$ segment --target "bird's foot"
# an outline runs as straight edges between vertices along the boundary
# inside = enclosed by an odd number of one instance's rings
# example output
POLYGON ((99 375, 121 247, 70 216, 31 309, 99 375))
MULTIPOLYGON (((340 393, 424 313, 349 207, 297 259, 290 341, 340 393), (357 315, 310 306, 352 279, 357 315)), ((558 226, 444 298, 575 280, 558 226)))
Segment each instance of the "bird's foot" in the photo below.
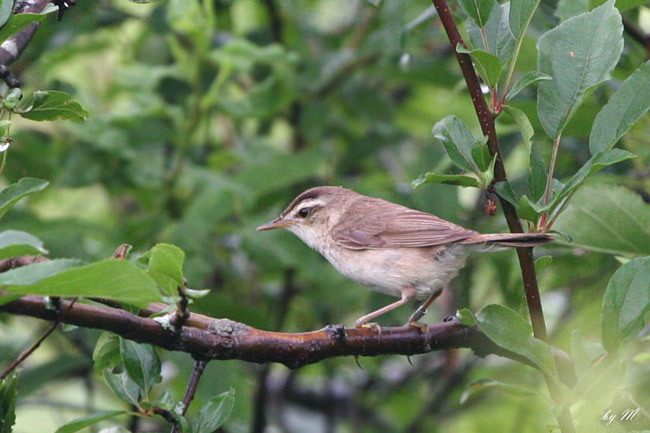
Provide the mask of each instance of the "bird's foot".
POLYGON ((416 321, 412 321, 410 319, 405 326, 411 326, 416 328, 419 329, 422 334, 426 334, 428 331, 428 324, 416 321))
POLYGON ((355 321, 355 328, 366 328, 376 330, 380 335, 381 333, 381 327, 378 323, 374 322, 361 322, 357 321, 356 323, 355 321))

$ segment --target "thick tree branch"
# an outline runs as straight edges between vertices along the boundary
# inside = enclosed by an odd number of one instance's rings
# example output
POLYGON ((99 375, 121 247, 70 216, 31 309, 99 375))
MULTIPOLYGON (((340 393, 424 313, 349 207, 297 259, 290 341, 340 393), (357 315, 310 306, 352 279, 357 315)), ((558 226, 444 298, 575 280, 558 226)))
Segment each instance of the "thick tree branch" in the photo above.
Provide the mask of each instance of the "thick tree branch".
MULTIPOLYGON (((491 156, 496 156, 495 173, 495 182, 507 181, 506 172, 495 127, 494 116, 488 107, 470 56, 466 54, 457 52, 455 48, 459 45, 465 46, 448 6, 445 0, 432 0, 456 55, 460 67, 464 77, 484 135, 488 137, 488 146, 491 156)), ((516 248, 522 274, 528 306, 535 337, 547 341, 547 333, 534 265, 532 247, 516 248)), ((523 228, 517 216, 516 209, 507 201, 499 196, 500 201, 510 232, 519 233, 523 232, 523 228)))
MULTIPOLYGON (((452 348, 471 348, 479 357, 495 354, 527 363, 522 357, 497 346, 475 328, 465 326, 454 320, 447 322, 430 325, 426 332, 414 327, 400 327, 382 328, 380 335, 376 330, 367 328, 347 329, 342 326, 329 326, 317 331, 294 334, 265 331, 226 319, 216 319, 191 313, 186 325, 176 333, 165 329, 155 320, 139 316, 116 308, 78 303, 71 306, 70 301, 61 300, 61 315, 48 308, 44 299, 36 296, 25 296, 0 307, 0 311, 23 315, 85 327, 106 330, 141 343, 148 343, 169 350, 186 352, 199 359, 241 360, 258 363, 278 362, 293 369, 328 358, 340 356, 373 356, 387 354, 411 355, 452 348)), ((161 306, 153 304, 143 314, 161 311, 161 306)))

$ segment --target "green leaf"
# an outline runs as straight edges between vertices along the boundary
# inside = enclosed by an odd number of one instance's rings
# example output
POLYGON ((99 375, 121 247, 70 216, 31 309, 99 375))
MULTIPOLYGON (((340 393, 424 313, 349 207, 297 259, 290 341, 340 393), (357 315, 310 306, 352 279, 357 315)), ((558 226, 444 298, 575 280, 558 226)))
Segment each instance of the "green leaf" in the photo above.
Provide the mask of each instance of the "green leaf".
POLYGON ((127 339, 120 338, 120 352, 126 371, 131 379, 136 383, 143 392, 146 397, 154 384, 161 381, 161 365, 160 360, 153 346, 146 344, 139 344, 127 339))
POLYGON ((486 141, 485 137, 481 139, 475 138, 465 123, 453 114, 444 118, 435 124, 432 132, 435 138, 441 141, 451 160, 461 169, 479 174, 480 172, 472 156, 472 149, 475 144, 486 141))
POLYGON ((2 29, 0 29, 0 43, 4 42, 7 39, 14 34, 22 30, 32 23, 37 22, 41 22, 45 19, 46 15, 30 13, 22 13, 18 14, 15 14, 11 16, 2 29))
POLYGON ((475 22, 470 19, 467 23, 467 30, 472 46, 488 52, 499 58, 502 65, 505 65, 512 56, 515 48, 515 39, 510 28, 508 20, 509 14, 509 3, 505 3, 501 6, 494 0, 492 0, 493 5, 493 9, 489 19, 484 26, 480 26, 475 22))
POLYGON ((0 382, 0 433, 12 433, 12 428, 15 422, 15 410, 17 394, 16 385, 17 381, 15 371, 14 373, 0 382))
POLYGON ((100 374, 107 369, 111 370, 116 367, 123 361, 120 352, 120 340, 118 336, 109 332, 103 332, 98 339, 95 345, 92 358, 93 360, 93 368, 100 374))
POLYGON ((573 194, 576 190, 585 180, 585 179, 606 167, 636 157, 636 155, 626 151, 618 149, 612 149, 610 150, 604 150, 595 155, 587 161, 565 185, 561 191, 553 200, 553 207, 573 194))
POLYGON ((543 206, 538 205, 530 200, 526 195, 521 196, 521 197, 517 207, 517 215, 521 218, 531 222, 536 223, 543 212, 544 213, 549 207, 549 205, 543 206))
POLYGON ((3 26, 11 16, 12 14, 14 4, 14 0, 1 0, 0 3, 0 26, 3 26))
POLYGON ((31 234, 22 231, 8 230, 0 233, 0 260, 5 258, 16 257, 24 255, 36 255, 45 254, 48 252, 43 247, 43 242, 31 234))
POLYGON ((71 96, 64 92, 51 90, 49 91, 36 91, 30 96, 24 99, 16 108, 16 112, 25 118, 37 121, 49 121, 59 119, 59 118, 76 122, 80 122, 84 120, 88 117, 88 113, 82 108, 80 104, 72 100, 71 96))
POLYGON ((441 175, 429 172, 422 175, 412 182, 412 187, 415 188, 423 184, 431 183, 442 184, 447 184, 465 187, 479 187, 479 183, 477 177, 466 175, 441 175))
POLYGON ((25 196, 32 193, 40 191, 49 185, 49 182, 44 180, 33 178, 22 178, 16 183, 8 186, 1 191, 0 192, 0 218, 5 215, 8 210, 18 201, 25 196))
POLYGON ((183 264, 185 256, 184 252, 179 248, 170 244, 157 244, 142 257, 148 260, 148 273, 156 282, 161 287, 170 295, 177 295, 177 287, 184 287, 183 270, 183 264))
POLYGON ((584 336, 581 330, 576 329, 572 331, 571 348, 571 358, 574 362, 575 367, 579 376, 583 375, 592 367, 593 363, 605 353, 603 346, 599 343, 589 341, 584 336))
POLYGON ((548 176, 543 158, 535 146, 531 144, 529 155, 529 160, 530 172, 527 183, 528 188, 528 192, 532 200, 536 202, 540 200, 544 194, 548 176))
POLYGON ((645 315, 650 311, 650 257, 644 257, 635 259, 623 265, 618 269, 609 282, 604 295, 601 317, 601 329, 603 345, 608 352, 616 350, 622 340, 633 337, 643 328, 645 315))
POLYGON ((492 11, 496 5, 495 0, 459 0, 459 2, 467 14, 469 18, 475 22, 477 26, 484 27, 488 20, 492 11))
POLYGON ((211 398, 202 406, 198 413, 192 421, 191 426, 192 433, 212 433, 222 425, 231 413, 234 403, 234 396, 235 392, 232 387, 228 391, 211 398))
POLYGON ((493 158, 490 154, 489 149, 486 143, 481 142, 477 142, 473 144, 471 153, 473 159, 477 165, 478 169, 483 172, 489 169, 492 164, 493 158))
POLYGON ((552 256, 542 256, 535 260, 535 270, 537 275, 539 275, 543 269, 545 269, 548 265, 552 263, 553 259, 552 256))
POLYGON ((505 105, 501 108, 507 113, 514 119, 517 124, 522 135, 523 141, 526 146, 529 150, 529 153, 532 146, 532 138, 534 135, 534 130, 526 114, 522 111, 512 106, 508 105, 505 105))
POLYGON ((564 21, 574 16, 587 12, 589 9, 589 0, 559 0, 555 11, 553 15, 561 20, 559 21, 564 21))
POLYGON ((2 106, 7 109, 12 111, 22 98, 22 91, 18 88, 11 88, 5 95, 2 99, 2 106))
POLYGON ((478 49, 468 50, 459 43, 456 48, 457 52, 467 54, 469 54, 472 58, 480 75, 490 88, 492 88, 497 84, 502 72, 502 66, 499 58, 489 52, 478 49))
POLYGON ((501 390, 512 396, 521 397, 531 397, 541 395, 538 391, 518 385, 513 384, 509 384, 486 378, 481 378, 468 383, 460 398, 460 404, 463 404, 472 396, 489 389, 496 389, 501 390))
POLYGON ((61 260, 39 263, 16 269, 0 274, 0 284, 7 286, 3 289, 10 294, 26 294, 69 297, 77 296, 103 298, 142 307, 146 306, 152 302, 161 302, 161 296, 154 281, 142 270, 135 265, 125 260, 111 259, 69 269, 67 268, 78 265, 77 261, 61 260))
POLYGON ((538 4, 539 0, 511 0, 510 4, 509 19, 509 25, 514 37, 518 39, 521 35, 522 31, 526 28, 538 4))
POLYGON ((7 286, 25 286, 35 284, 42 280, 59 274, 67 270, 81 266, 83 262, 77 259, 56 259, 43 262, 40 262, 18 268, 12 269, 0 274, 0 285, 7 286))
POLYGON ((555 360, 550 346, 546 343, 533 337, 531 325, 515 311, 503 305, 492 304, 487 306, 475 317, 477 324, 487 337, 499 346, 525 357, 540 368, 546 375, 555 376, 555 360))
POLYGON ((129 376, 126 371, 116 374, 111 373, 107 368, 103 373, 103 376, 106 382, 118 398, 130 404, 137 406, 140 398, 140 388, 129 376))
POLYGON ((568 245, 589 250, 624 256, 641 256, 650 255, 650 206, 637 194, 624 187, 608 185, 602 185, 594 186, 588 185, 579 190, 573 197, 568 207, 555 223, 554 228, 571 236, 572 242, 568 245))
POLYGON ((590 88, 608 79, 620 56, 623 46, 622 32, 623 28, 620 13, 614 7, 614 0, 610 0, 604 5, 584 14, 571 18, 543 35, 538 42, 538 71, 551 76, 553 80, 540 82, 538 92, 538 114, 543 127, 550 137, 556 140, 581 103, 584 93, 590 88))
POLYGON ((495 190, 499 196, 507 201, 511 204, 516 207, 519 205, 520 198, 518 194, 514 190, 510 184, 511 183, 505 181, 495 183, 495 190))
POLYGON ((92 413, 69 422, 57 429, 55 433, 73 433, 104 420, 128 413, 127 411, 121 410, 116 410, 114 411, 104 411, 92 413))
POLYGON ((594 121, 590 136, 589 143, 590 152, 594 155, 605 149, 610 149, 634 124, 640 117, 650 109, 650 61, 648 61, 627 78, 616 92, 601 110, 594 121))
POLYGON ((456 317, 457 317, 460 323, 466 326, 473 326, 477 323, 471 311, 466 308, 464 308, 458 311, 457 312, 456 317))
POLYGON ((508 92, 505 99, 507 101, 509 101, 527 87, 538 82, 552 80, 552 77, 537 71, 529 71, 522 76, 512 87, 508 92))

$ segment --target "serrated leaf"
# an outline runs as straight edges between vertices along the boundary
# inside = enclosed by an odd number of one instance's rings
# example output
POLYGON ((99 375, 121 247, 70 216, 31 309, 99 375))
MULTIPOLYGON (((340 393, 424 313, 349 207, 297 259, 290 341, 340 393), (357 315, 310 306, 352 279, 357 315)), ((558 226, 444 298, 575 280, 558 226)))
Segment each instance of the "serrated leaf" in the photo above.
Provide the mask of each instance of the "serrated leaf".
POLYGON ((525 397, 540 396, 539 392, 533 389, 526 388, 522 386, 513 384, 509 384, 486 378, 481 378, 468 383, 460 398, 460 404, 464 404, 471 396, 489 389, 496 389, 501 390, 511 395, 518 397, 525 397))
POLYGON ((475 22, 480 27, 484 27, 488 20, 492 11, 496 7, 496 2, 493 0, 459 0, 459 2, 467 14, 469 18, 475 22))
POLYGON ((26 255, 36 255, 45 254, 48 252, 43 247, 43 242, 39 239, 32 235, 22 231, 8 230, 0 233, 0 260, 5 258, 16 257, 26 255))
POLYGON ((44 180, 33 178, 22 178, 16 183, 8 186, 1 191, 0 192, 0 218, 18 201, 25 196, 42 190, 49 185, 49 182, 44 180))
POLYGON ((490 88, 492 88, 497 84, 502 72, 502 67, 500 59, 494 55, 486 51, 478 49, 468 50, 459 43, 456 48, 457 52, 470 55, 480 75, 490 88))
POLYGON ((440 184, 446 184, 464 187, 479 187, 479 182, 477 178, 469 175, 441 175, 429 172, 421 175, 420 177, 412 182, 412 187, 415 188, 423 184, 431 183, 440 184))
POLYGON ((505 99, 507 101, 509 101, 527 87, 538 82, 552 80, 552 77, 537 71, 529 71, 522 76, 512 87, 508 92, 505 99))
POLYGON ((633 260, 623 265, 618 269, 609 282, 604 295, 601 317, 601 329, 603 345, 608 352, 616 350, 622 340, 634 337, 643 328, 645 316, 650 310, 650 257, 641 257, 633 260))
POLYGON ((232 387, 226 392, 218 395, 208 400, 201 408, 191 423, 191 429, 192 433, 212 433, 222 425, 226 421, 232 410, 234 403, 234 396, 235 392, 232 387))
POLYGON ((146 344, 139 344, 127 339, 120 338, 120 352, 126 371, 129 376, 139 387, 143 391, 143 395, 147 396, 154 384, 160 382, 161 365, 160 360, 153 346, 146 344))
POLYGON ((0 29, 0 43, 4 42, 7 39, 14 34, 22 30, 31 24, 35 22, 41 22, 45 19, 46 15, 30 13, 19 13, 11 16, 2 29, 0 29))
POLYGON ((170 244, 157 244, 143 256, 148 259, 148 273, 169 295, 177 295, 177 287, 184 287, 183 272, 183 264, 185 257, 184 252, 179 248, 170 244))
POLYGON ((71 96, 64 92, 51 90, 47 91, 37 91, 22 101, 16 107, 16 113, 27 119, 38 121, 49 121, 59 119, 70 120, 76 122, 80 122, 84 120, 88 117, 88 113, 83 109, 79 103, 74 101, 71 96))
POLYGON ((8 377, 0 381, 0 433, 12 433, 12 428, 15 422, 15 413, 17 393, 16 386, 17 381, 16 378, 16 374, 15 372, 8 377))
POLYGON ((472 149, 475 144, 485 141, 485 138, 481 139, 475 138, 467 126, 457 117, 452 115, 444 118, 435 124, 432 132, 434 137, 440 140, 452 161, 461 169, 472 172, 478 175, 480 171, 473 159, 472 154, 472 149))
POLYGON ((55 433, 73 433, 104 420, 128 413, 127 411, 121 410, 115 410, 113 411, 104 411, 92 413, 69 422, 57 429, 55 433))
POLYGON ((556 375, 555 362, 551 348, 547 343, 533 337, 531 325, 515 311, 503 305, 492 304, 485 307, 476 317, 477 324, 484 334, 497 345, 520 355, 526 358, 536 365, 546 374, 552 377, 556 375))
POLYGON ((649 60, 628 77, 601 110, 594 121, 589 140, 590 152, 594 155, 605 149, 610 149, 634 124, 644 114, 650 109, 650 62, 649 60))
POLYGON ((3 290, 11 294, 29 294, 47 296, 74 297, 78 296, 108 299, 141 307, 145 307, 152 302, 160 302, 162 299, 155 283, 144 271, 128 261, 110 259, 79 267, 69 268, 78 265, 77 261, 60 260, 38 263, 13 270, 0 274, 0 284, 5 285, 3 290))
POLYGON ((95 345, 92 358, 93 360, 93 368, 100 374, 107 369, 111 370, 117 366, 122 362, 120 351, 120 341, 118 335, 108 332, 103 332, 98 339, 95 345))
POLYGON ((571 236, 572 242, 568 245, 589 250, 625 256, 641 256, 650 255, 650 206, 637 194, 624 187, 608 185, 589 186, 582 188, 574 195, 568 207, 555 223, 554 228, 571 236))
POLYGON ((584 14, 571 18, 543 35, 538 42, 538 71, 551 76, 553 80, 540 82, 538 90, 538 114, 543 127, 549 136, 554 139, 558 137, 581 103, 584 93, 590 88, 608 79, 620 56, 623 46, 621 14, 614 7, 614 0, 610 0, 604 5, 584 14))
POLYGON ((136 383, 129 377, 126 371, 116 374, 111 373, 109 370, 104 370, 103 377, 108 385, 118 398, 130 404, 137 406, 140 399, 140 389, 136 383))

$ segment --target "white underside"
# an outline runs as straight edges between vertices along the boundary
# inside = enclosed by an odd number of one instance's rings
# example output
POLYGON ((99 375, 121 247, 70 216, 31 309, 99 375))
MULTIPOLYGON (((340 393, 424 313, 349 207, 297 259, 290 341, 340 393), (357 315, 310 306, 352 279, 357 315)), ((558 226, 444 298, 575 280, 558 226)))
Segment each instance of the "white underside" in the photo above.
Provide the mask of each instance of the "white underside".
POLYGON ((465 263, 467 252, 463 246, 458 245, 440 246, 441 247, 362 250, 339 250, 335 249, 325 252, 321 252, 336 269, 345 276, 358 283, 378 292, 397 297, 401 297, 402 291, 408 287, 414 287, 417 293, 415 298, 420 299, 430 296, 433 292, 441 289, 456 276, 465 263))

